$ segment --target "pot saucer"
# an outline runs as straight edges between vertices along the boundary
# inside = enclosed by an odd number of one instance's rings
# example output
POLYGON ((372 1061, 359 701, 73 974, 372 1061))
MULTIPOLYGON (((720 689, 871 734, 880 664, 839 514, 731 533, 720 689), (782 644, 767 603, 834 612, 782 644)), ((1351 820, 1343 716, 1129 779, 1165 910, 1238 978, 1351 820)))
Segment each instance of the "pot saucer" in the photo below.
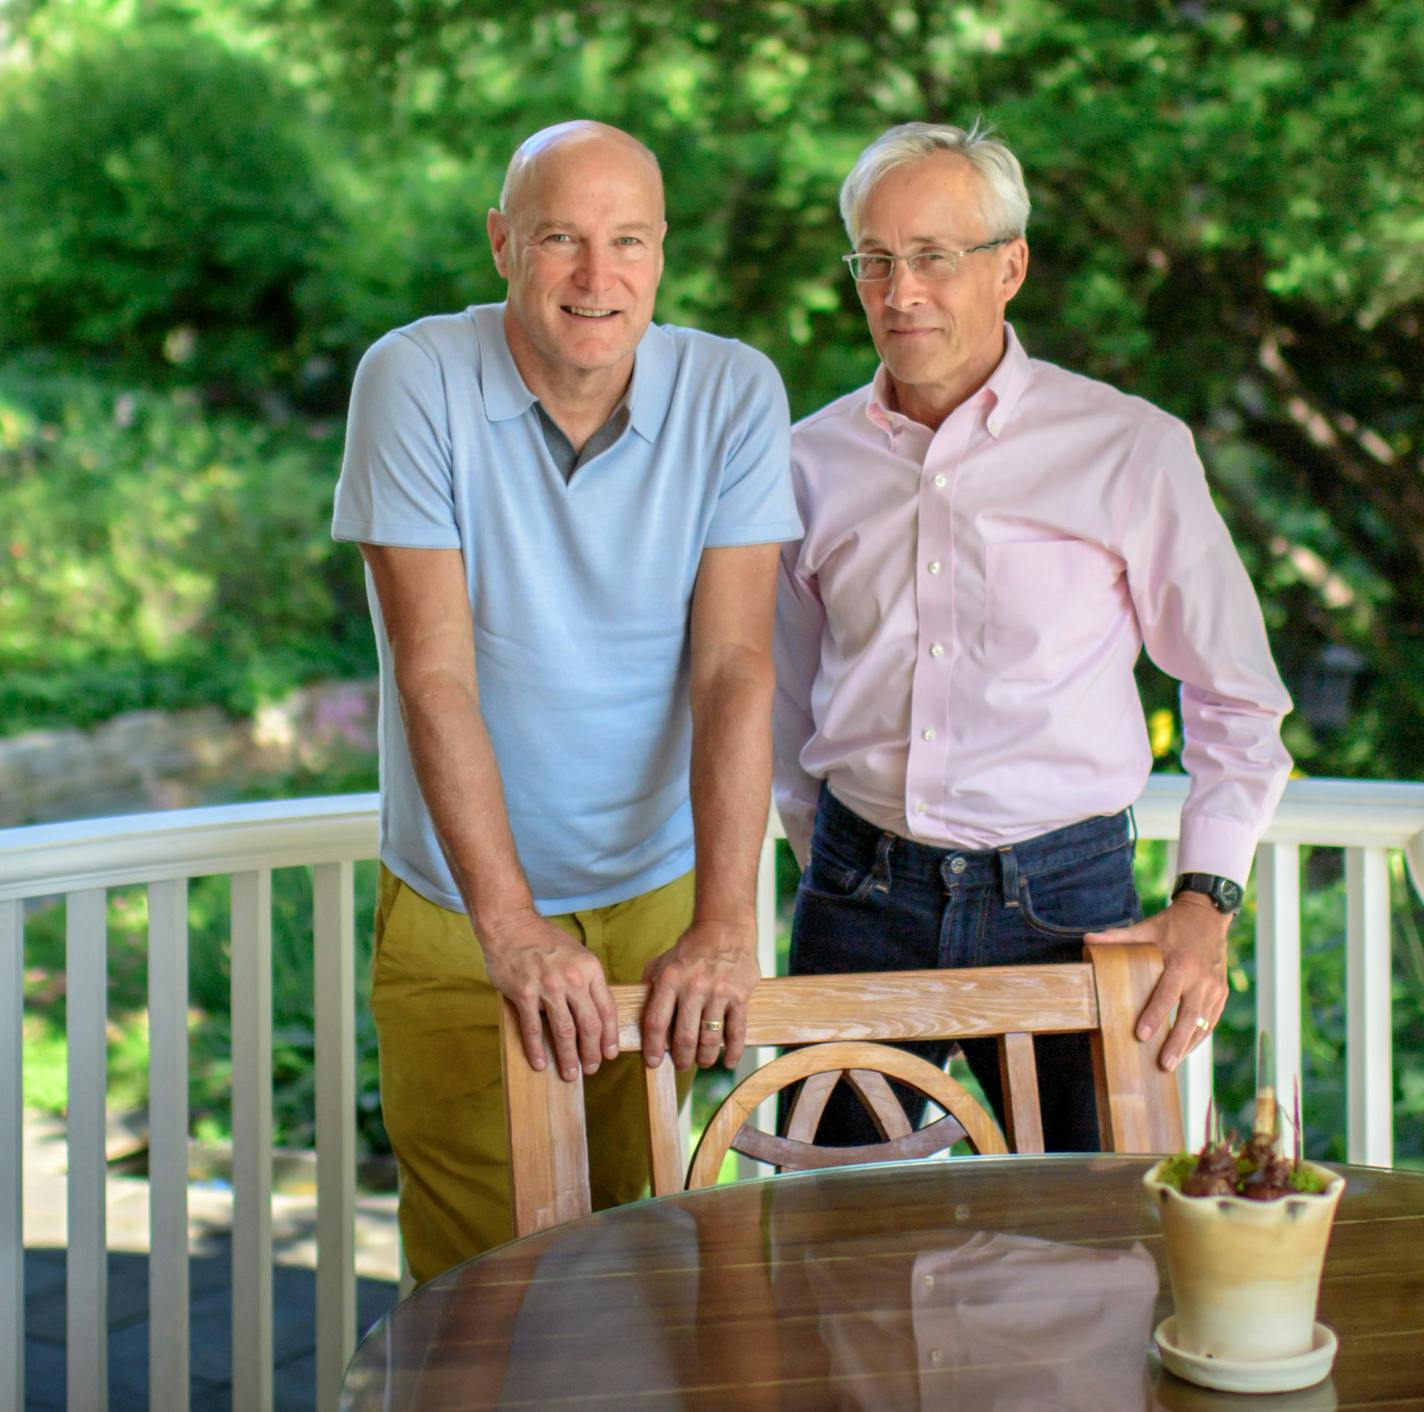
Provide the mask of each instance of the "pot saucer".
POLYGON ((1312 1347, 1304 1353, 1281 1359, 1256 1361, 1219 1359, 1188 1352, 1175 1345, 1176 1319, 1174 1315, 1162 1321, 1154 1332, 1163 1365, 1177 1376, 1204 1387, 1227 1392, 1266 1393, 1289 1391, 1313 1386, 1328 1376, 1339 1348, 1334 1330, 1319 1322, 1314 1323, 1312 1347))

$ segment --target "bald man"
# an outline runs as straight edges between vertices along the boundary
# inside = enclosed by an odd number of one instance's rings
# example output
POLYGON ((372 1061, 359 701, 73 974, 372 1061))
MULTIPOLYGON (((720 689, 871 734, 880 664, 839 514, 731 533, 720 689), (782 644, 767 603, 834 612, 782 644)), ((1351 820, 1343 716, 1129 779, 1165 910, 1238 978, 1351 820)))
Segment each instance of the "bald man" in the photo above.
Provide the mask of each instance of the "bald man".
POLYGON ((487 231, 507 301, 420 320, 376 342, 357 371, 332 533, 362 547, 381 670, 381 862, 372 989, 384 1114, 402 1176, 400 1223, 411 1272, 422 1281, 511 1235, 497 1024, 499 993, 515 1002, 530 1062, 585 1079, 594 1206, 637 1199, 648 1183, 638 1058, 618 1056, 610 981, 652 984, 643 1020, 644 1060, 685 1070, 741 1055, 747 997, 756 982, 754 876, 769 803, 772 620, 779 544, 801 533, 789 482, 786 395, 769 360, 739 343, 652 322, 666 227, 659 165, 642 143, 604 125, 574 121, 536 133, 516 151, 487 231))

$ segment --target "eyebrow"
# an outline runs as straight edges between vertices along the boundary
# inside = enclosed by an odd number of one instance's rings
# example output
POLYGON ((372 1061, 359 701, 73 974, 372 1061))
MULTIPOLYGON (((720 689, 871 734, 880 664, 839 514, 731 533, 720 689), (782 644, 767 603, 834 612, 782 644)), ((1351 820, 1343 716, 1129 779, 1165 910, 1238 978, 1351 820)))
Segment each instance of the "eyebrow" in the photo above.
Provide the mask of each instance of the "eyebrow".
MULTIPOLYGON (((957 248, 953 241, 942 235, 919 235, 911 238, 910 246, 925 246, 949 249, 957 248)), ((861 251, 867 245, 889 251, 888 243, 871 237, 865 237, 857 246, 857 250, 861 251)))
MULTIPOLYGON (((534 228, 533 234, 537 236, 552 230, 561 230, 577 232, 580 230, 580 223, 574 220, 562 220, 549 218, 539 222, 534 228)), ((647 233, 656 229, 652 223, 638 221, 624 223, 615 227, 618 233, 647 233)))

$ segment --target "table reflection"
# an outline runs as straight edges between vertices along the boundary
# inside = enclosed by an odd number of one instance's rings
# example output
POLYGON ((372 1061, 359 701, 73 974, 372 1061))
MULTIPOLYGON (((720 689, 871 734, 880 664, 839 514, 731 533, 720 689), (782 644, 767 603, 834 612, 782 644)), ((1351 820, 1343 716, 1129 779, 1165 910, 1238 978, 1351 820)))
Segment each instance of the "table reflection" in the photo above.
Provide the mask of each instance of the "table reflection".
POLYGON ((685 1412, 817 1412, 956 1407, 1192 1412, 1327 1412, 1337 1405, 1399 1407, 1424 1393, 1418 1338, 1424 1287, 1424 1176, 1353 1168, 1327 1260, 1319 1317, 1337 1330, 1342 1350, 1330 1382, 1298 1393, 1249 1398, 1200 1390, 1165 1373, 1152 1348, 1151 1329, 1172 1307, 1160 1270, 1160 1229, 1140 1185, 1147 1158, 1096 1156, 931 1162, 783 1177, 639 1203, 560 1226, 467 1263, 421 1289, 367 1337, 348 1371, 342 1406, 353 1412, 449 1412, 493 1408, 615 1412, 647 1407, 685 1412))
POLYGON ((832 1378, 849 1388, 848 1406, 868 1412, 888 1412, 906 1405, 883 1376, 906 1367, 915 1369, 921 1406, 965 1406, 983 1410, 1035 1408, 1098 1412, 1103 1408, 1140 1408, 1147 1405, 1148 1375, 1145 1361, 1158 1287, 1157 1265, 1140 1243, 1126 1250, 1097 1250, 1002 1232, 970 1231, 914 1256, 903 1301, 911 1310, 908 1329, 899 1310, 887 1309, 880 1284, 864 1279, 865 1254, 852 1241, 806 1257, 807 1282, 819 1314, 820 1336, 830 1356, 832 1378))

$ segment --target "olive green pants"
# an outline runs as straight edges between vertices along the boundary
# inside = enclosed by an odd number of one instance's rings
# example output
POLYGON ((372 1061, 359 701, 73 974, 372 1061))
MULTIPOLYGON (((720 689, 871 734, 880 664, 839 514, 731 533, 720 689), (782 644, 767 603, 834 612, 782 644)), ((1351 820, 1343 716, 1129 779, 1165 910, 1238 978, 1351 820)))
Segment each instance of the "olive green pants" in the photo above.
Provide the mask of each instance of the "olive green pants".
MULTIPOLYGON (((383 1118, 400 1166, 399 1224, 408 1265, 418 1283, 511 1238, 505 1119, 498 1032, 499 996, 489 981, 469 917, 428 900, 381 866, 375 926, 371 1005, 378 1035, 383 1118)), ((592 1199, 595 1210, 637 1199, 648 1189, 647 1122, 640 1055, 625 1054, 584 1080, 592 1199)), ((622 903, 548 918, 599 957, 610 983, 639 983, 646 961, 670 948, 692 921, 694 895, 692 873, 622 903)), ((680 1099, 690 1086, 691 1074, 679 1075, 680 1099)))

